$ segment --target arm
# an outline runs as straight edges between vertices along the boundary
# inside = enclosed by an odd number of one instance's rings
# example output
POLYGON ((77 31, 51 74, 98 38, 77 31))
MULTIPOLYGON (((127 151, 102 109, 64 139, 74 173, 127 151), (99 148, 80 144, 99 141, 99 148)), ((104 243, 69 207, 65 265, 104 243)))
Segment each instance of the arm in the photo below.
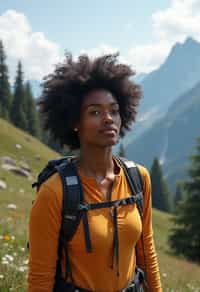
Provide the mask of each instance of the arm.
POLYGON ((29 229, 29 246, 30 250, 29 259, 28 290, 28 292, 48 292, 53 291, 54 279, 56 268, 57 254, 58 242, 61 220, 61 212, 62 200, 55 191, 44 183, 41 187, 36 200, 33 205, 30 216, 29 229))
POLYGON ((159 270, 153 237, 152 218, 152 213, 151 190, 151 183, 149 174, 145 167, 139 166, 139 168, 143 178, 144 189, 144 193, 143 222, 142 221, 143 229, 142 236, 137 245, 137 263, 146 273, 146 280, 148 287, 148 292, 162 292, 161 284, 160 279, 159 270))

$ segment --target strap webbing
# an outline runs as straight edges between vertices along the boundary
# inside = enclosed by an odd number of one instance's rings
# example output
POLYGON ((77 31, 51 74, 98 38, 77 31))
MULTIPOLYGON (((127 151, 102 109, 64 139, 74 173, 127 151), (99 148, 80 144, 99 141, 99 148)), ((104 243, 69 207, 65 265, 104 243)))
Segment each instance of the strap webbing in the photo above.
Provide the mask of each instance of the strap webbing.
POLYGON ((62 251, 64 248, 66 260, 66 273, 65 277, 66 279, 69 275, 73 283, 72 271, 68 252, 67 247, 67 242, 71 239, 77 228, 79 224, 81 218, 81 214, 77 210, 80 203, 83 203, 83 193, 82 186, 79 180, 79 177, 77 173, 76 169, 72 163, 68 160, 63 160, 63 163, 56 167, 57 170, 61 178, 63 187, 63 199, 62 220, 60 233, 59 248, 58 246, 59 254, 58 264, 61 271, 61 265, 62 251))
MULTIPOLYGON (((123 168, 132 191, 137 192, 135 193, 142 192, 143 195, 143 181, 139 170, 137 166, 135 164, 135 167, 127 167, 126 164, 126 158, 120 158, 120 160, 119 157, 116 158, 120 164, 123 168)), ((144 266, 145 277, 143 278, 146 278, 147 274, 147 263, 145 250, 144 245, 144 235, 142 230, 141 239, 143 252, 144 266)), ((139 200, 136 202, 138 210, 140 214, 141 220, 143 220, 143 196, 142 194, 142 199, 140 202, 139 200)), ((136 258, 138 254, 137 248, 138 250, 138 247, 136 243, 136 258)), ((146 282, 144 279, 144 283, 147 283, 146 282)), ((148 287, 147 284, 146 285, 146 287, 148 287)))
POLYGON ((131 189, 132 193, 133 198, 134 197, 138 194, 142 193, 142 197, 141 200, 137 200, 136 202, 138 210, 140 214, 141 220, 143 216, 143 183, 142 178, 137 166, 132 162, 124 158, 115 157, 123 169, 127 180, 131 189))
POLYGON ((84 232, 85 243, 86 249, 88 253, 92 252, 92 247, 90 235, 89 226, 87 214, 87 210, 85 210, 87 209, 83 210, 82 215, 83 222, 84 232))
POLYGON ((111 268, 113 269, 114 267, 114 258, 116 257, 117 270, 117 274, 119 277, 119 241, 118 230, 117 213, 117 207, 114 207, 113 212, 113 217, 114 231, 113 248, 112 264, 111 268))
POLYGON ((104 208, 118 207, 120 206, 132 204, 142 200, 143 198, 143 194, 141 193, 136 194, 138 195, 128 197, 123 199, 116 200, 104 202, 97 203, 91 204, 80 204, 79 206, 79 210, 81 211, 85 211, 97 209, 104 208))

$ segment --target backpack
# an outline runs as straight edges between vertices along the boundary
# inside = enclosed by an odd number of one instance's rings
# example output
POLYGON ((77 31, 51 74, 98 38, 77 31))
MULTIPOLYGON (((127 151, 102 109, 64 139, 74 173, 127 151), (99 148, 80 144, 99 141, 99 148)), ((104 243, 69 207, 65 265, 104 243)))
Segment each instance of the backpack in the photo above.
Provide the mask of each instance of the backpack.
MULTIPOLYGON (((82 218, 83 222, 86 252, 92 252, 92 245, 90 237, 89 225, 87 218, 87 213, 89 210, 103 208, 113 208, 114 239, 113 240, 113 251, 112 268, 113 266, 115 256, 118 265, 118 248, 119 244, 118 241, 117 218, 117 207, 130 204, 136 203, 141 219, 143 215, 143 181, 139 170, 135 163, 126 159, 126 158, 115 156, 115 158, 123 169, 131 190, 132 194, 131 196, 123 199, 92 204, 86 204, 84 201, 84 195, 80 179, 72 156, 68 156, 60 159, 50 160, 44 169, 39 174, 36 182, 31 187, 36 187, 38 192, 43 182, 50 178, 54 173, 58 172, 62 181, 63 191, 62 219, 61 223, 58 248, 58 256, 55 280, 54 292, 59 291, 64 291, 64 286, 69 275, 73 283, 73 278, 67 246, 68 241, 72 238, 82 218), (61 265, 62 251, 64 247, 66 263, 66 269, 65 280, 62 278, 61 265)), ((139 270, 139 277, 144 279, 144 273, 137 267, 139 270)))

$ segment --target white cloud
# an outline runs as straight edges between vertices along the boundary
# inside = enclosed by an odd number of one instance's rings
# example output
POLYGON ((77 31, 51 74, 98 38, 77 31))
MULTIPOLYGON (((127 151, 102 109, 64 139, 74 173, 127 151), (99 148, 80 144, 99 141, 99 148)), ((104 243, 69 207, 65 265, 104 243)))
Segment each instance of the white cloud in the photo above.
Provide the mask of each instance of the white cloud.
POLYGON ((100 44, 99 47, 95 48, 86 49, 82 49, 80 52, 80 54, 87 54, 93 58, 99 56, 103 55, 104 54, 112 54, 117 52, 120 50, 117 48, 115 48, 109 45, 102 43, 104 44, 100 44))
MULTIPOLYGON (((129 49, 126 56, 121 56, 120 61, 131 64, 137 73, 145 72, 146 73, 158 68, 164 61, 169 53, 172 46, 177 42, 184 42, 188 36, 195 38, 196 40, 200 40, 200 0, 170 0, 170 6, 166 9, 160 10, 153 13, 152 18, 152 28, 154 39, 152 42, 142 45, 137 45, 129 49)), ((108 52, 112 53, 118 50, 107 45, 103 45, 98 48, 86 51, 93 56, 97 56, 103 52, 108 52)), ((131 25, 127 24, 127 28, 131 25)))
POLYGON ((155 12, 152 16, 153 22, 154 34, 162 40, 168 40, 168 42, 183 41, 187 36, 191 36, 197 39, 200 39, 200 32, 199 28, 200 18, 200 0, 173 0, 170 7, 166 10, 160 11, 155 12))
POLYGON ((47 74, 52 71, 52 66, 61 60, 60 51, 59 46, 55 43, 47 39, 42 32, 33 32, 31 27, 25 15, 21 13, 17 12, 13 10, 8 10, 0 16, 0 37, 3 42, 8 59, 10 58, 14 64, 19 58, 22 62, 25 73, 25 77, 28 79, 33 79, 40 80, 47 74))
MULTIPOLYGON (((143 45, 137 45, 129 49, 126 55, 120 56, 119 61, 131 64, 137 73, 144 72, 149 72, 159 67, 165 59, 174 43, 184 41, 186 37, 190 36, 200 41, 200 0, 171 0, 168 8, 157 11, 152 15, 152 29, 154 38, 152 42, 147 43, 143 45)), ((59 46, 55 43, 47 39, 42 32, 34 32, 31 27, 25 15, 13 10, 9 10, 0 16, 0 37, 3 41, 8 58, 15 61, 21 59, 24 66, 25 76, 30 79, 40 79, 47 74, 52 71, 52 65, 57 63, 62 59, 59 46)), ((102 42, 99 47, 83 50, 79 53, 86 53, 93 57, 108 53, 120 52, 120 48, 116 48, 102 42)), ((131 28, 131 23, 127 23, 127 29, 131 28)))
POLYGON ((156 43, 152 43, 145 45, 139 45, 131 48, 128 52, 127 58, 132 65, 133 67, 136 71, 136 73, 141 72, 149 72, 153 70, 158 67, 158 63, 159 65, 166 57, 169 52, 170 48, 170 47, 169 43, 165 42, 158 42, 156 43))
POLYGON ((200 0, 171 0, 170 7, 164 10, 156 11, 152 16, 152 28, 154 37, 154 41, 150 43, 144 45, 136 46, 130 49, 128 53, 128 59, 139 72, 148 72, 153 70, 157 68, 165 59, 169 52, 171 47, 177 42, 183 42, 189 35, 197 40, 200 40, 200 0))
MULTIPOLYGON (((80 54, 86 54, 93 58, 104 55, 105 54, 109 54, 120 53, 120 49, 116 48, 104 43, 105 44, 100 44, 99 47, 87 49, 88 50, 84 49, 80 51, 80 54)), ((130 64, 129 60, 124 56, 121 55, 120 54, 118 59, 119 61, 124 63, 125 64, 130 64)))

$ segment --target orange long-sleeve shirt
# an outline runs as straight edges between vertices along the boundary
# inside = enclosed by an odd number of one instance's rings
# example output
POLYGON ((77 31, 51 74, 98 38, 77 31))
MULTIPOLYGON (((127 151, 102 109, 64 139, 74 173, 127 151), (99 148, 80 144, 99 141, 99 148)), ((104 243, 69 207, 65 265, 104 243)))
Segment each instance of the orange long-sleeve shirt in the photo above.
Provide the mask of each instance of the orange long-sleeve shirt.
MULTIPOLYGON (((138 246, 138 261, 141 267, 146 266, 148 289, 149 292, 162 292, 161 287, 157 259, 154 248, 152 224, 151 189, 150 178, 147 170, 143 166, 138 166, 142 175, 144 184, 144 197, 143 222, 141 223, 139 213, 135 204, 118 207, 118 215, 119 253, 119 269, 120 275, 117 275, 117 267, 111 268, 114 226, 109 208, 92 210, 88 212, 88 216, 93 252, 87 253, 85 247, 83 225, 81 221, 75 234, 69 243, 69 254, 72 267, 73 278, 76 285, 83 288, 97 292, 116 292, 126 287, 133 277, 136 263, 135 246, 141 235, 143 227, 143 239, 145 255, 145 265, 144 262, 143 249, 140 238, 138 246)), ((62 195, 62 184, 59 175, 55 174, 42 185, 31 211, 29 227, 29 236, 30 252, 29 259, 28 292, 52 292, 56 267, 58 240, 61 221, 62 195)), ((94 203, 105 201, 104 197, 99 188, 95 179, 79 174, 83 185, 85 202, 94 203)), ((121 167, 120 172, 116 175, 112 191, 112 200, 121 199, 130 196, 131 192, 121 167)))

